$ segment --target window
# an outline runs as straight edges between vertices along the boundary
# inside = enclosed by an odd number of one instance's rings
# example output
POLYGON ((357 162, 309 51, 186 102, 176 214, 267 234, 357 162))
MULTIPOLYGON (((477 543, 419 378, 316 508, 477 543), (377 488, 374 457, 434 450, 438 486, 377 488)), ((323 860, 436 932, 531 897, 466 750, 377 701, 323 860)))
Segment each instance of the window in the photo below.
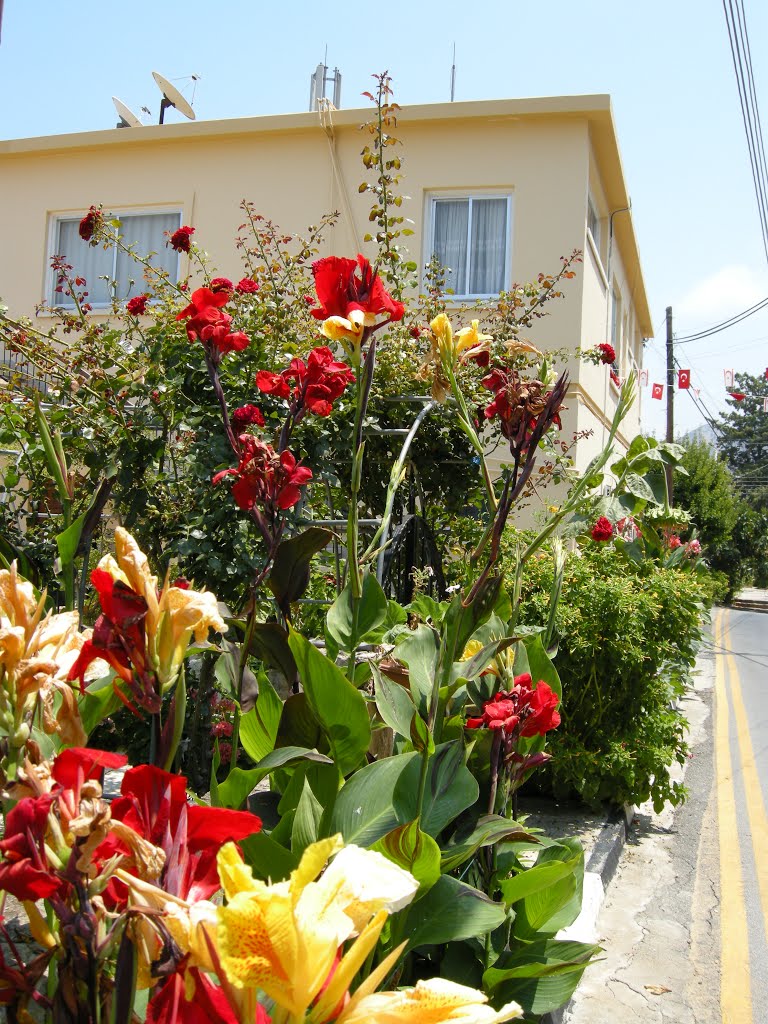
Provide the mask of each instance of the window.
POLYGON ((457 297, 476 297, 496 295, 507 287, 509 278, 511 227, 511 196, 478 194, 467 196, 433 196, 430 200, 430 228, 428 258, 434 256, 447 268, 446 285, 457 297))
MULTIPOLYGON (((86 279, 89 302, 95 307, 110 305, 112 298, 125 299, 131 291, 135 293, 143 290, 142 267, 115 246, 89 246, 79 236, 80 218, 60 217, 53 222, 52 252, 62 256, 73 268, 73 273, 86 279)), ((168 272, 173 279, 178 275, 178 254, 166 245, 165 231, 176 231, 181 222, 180 212, 164 212, 117 214, 121 224, 119 231, 126 244, 134 245, 138 254, 144 256, 153 252, 152 264, 168 272)), ((56 283, 54 279, 51 288, 53 305, 59 307, 71 306, 72 302, 68 294, 55 292, 56 283)))
POLYGON ((597 209, 591 196, 589 196, 587 206, 587 227, 599 255, 600 252, 601 234, 601 224, 597 209))

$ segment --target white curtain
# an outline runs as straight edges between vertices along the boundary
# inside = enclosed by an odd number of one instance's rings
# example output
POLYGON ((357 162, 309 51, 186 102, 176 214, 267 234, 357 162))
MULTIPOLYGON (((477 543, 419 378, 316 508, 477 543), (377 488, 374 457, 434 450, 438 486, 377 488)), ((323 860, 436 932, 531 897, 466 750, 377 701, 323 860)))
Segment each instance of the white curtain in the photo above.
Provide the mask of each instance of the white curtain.
POLYGON ((503 198, 491 198, 485 199, 473 198, 471 202, 471 233, 469 294, 475 295, 498 294, 505 286, 505 270, 507 239, 507 200, 503 198))
MULTIPOLYGON (((110 292, 108 283, 100 278, 104 275, 112 276, 113 264, 113 253, 111 249, 104 250, 103 245, 91 246, 85 243, 79 236, 80 218, 71 220, 62 220, 58 222, 58 236, 55 252, 63 257, 74 268, 70 275, 85 278, 87 283, 83 288, 88 291, 87 301, 93 305, 106 304, 110 301, 110 292)), ((53 292, 54 305, 71 307, 75 304, 66 292, 53 292)), ((58 283, 54 280, 54 289, 58 283)))
MULTIPOLYGON (((116 298, 121 299, 145 291, 144 268, 124 253, 110 246, 105 249, 103 245, 89 246, 79 236, 79 219, 58 221, 58 234, 56 250, 73 268, 73 275, 83 277, 87 281, 88 301, 94 306, 110 304, 112 297, 112 280, 116 298)), ((180 225, 180 213, 153 214, 120 216, 120 233, 126 245, 133 245, 138 255, 145 256, 152 254, 151 263, 166 270, 174 282, 178 275, 178 254, 166 244, 165 231, 174 232, 180 225)), ((73 306, 72 301, 67 294, 54 292, 54 306, 73 306)))
POLYGON ((469 203, 467 199, 455 200, 439 199, 434 202, 434 233, 433 252, 444 267, 448 268, 445 287, 458 295, 467 295, 467 277, 466 273, 469 203))
MULTIPOLYGON (((179 213, 120 216, 121 226, 119 230, 125 244, 134 246, 137 254, 141 256, 151 255, 151 264, 167 271, 174 283, 178 275, 178 254, 166 244, 167 239, 163 232, 173 232, 180 226, 179 213)), ((117 253, 115 278, 117 297, 121 299, 143 292, 147 286, 143 276, 144 268, 119 249, 117 253)))

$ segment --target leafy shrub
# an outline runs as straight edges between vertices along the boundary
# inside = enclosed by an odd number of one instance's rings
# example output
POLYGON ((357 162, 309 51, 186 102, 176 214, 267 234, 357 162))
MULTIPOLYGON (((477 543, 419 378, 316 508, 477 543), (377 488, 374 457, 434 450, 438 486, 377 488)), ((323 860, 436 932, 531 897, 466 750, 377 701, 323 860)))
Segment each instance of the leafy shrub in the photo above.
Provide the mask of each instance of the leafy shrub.
MULTIPOLYGON (((548 767, 551 790, 560 797, 576 794, 592 805, 603 801, 639 803, 651 798, 658 809, 667 801, 677 805, 684 797, 684 788, 670 779, 669 766, 673 762, 683 763, 687 753, 684 716, 674 706, 674 699, 682 693, 696 653, 705 598, 709 597, 707 581, 694 574, 659 566, 650 561, 637 565, 626 562, 612 548, 591 548, 567 561, 556 619, 556 634, 559 638, 556 663, 564 689, 563 723, 552 746, 553 760, 548 767)), ((523 578, 522 609, 528 625, 546 623, 553 572, 551 559, 543 557, 527 564, 523 578)))

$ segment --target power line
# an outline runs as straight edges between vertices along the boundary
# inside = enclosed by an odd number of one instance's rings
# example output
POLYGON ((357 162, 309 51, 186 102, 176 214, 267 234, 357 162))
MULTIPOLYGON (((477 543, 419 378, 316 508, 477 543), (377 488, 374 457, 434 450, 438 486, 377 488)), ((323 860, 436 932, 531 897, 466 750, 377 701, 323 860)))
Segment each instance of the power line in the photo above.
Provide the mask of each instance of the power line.
POLYGON ((766 259, 768 260, 768 181, 760 118, 754 82, 746 18, 741 0, 737 0, 735 14, 733 0, 722 0, 726 21, 733 64, 736 77, 743 123, 745 131, 766 259))
POLYGON ((735 315, 727 320, 701 331, 675 338, 675 345, 685 344, 703 339, 735 325, 750 316, 768 306, 768 297, 745 310, 735 315))

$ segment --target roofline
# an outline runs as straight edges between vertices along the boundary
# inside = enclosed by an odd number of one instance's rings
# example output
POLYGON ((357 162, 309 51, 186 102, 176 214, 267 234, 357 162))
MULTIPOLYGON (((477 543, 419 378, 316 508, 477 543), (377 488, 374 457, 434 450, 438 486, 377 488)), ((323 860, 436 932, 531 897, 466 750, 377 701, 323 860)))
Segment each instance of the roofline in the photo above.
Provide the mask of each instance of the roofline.
MULTIPOLYGON (((432 123, 480 119, 496 121, 534 119, 588 121, 611 213, 631 206, 618 145, 610 97, 607 93, 571 96, 537 97, 419 104, 402 107, 398 114, 400 123, 432 123)), ((296 113, 148 125, 137 128, 111 129, 0 141, 0 157, 99 149, 112 146, 142 146, 261 134, 290 134, 314 132, 323 125, 317 112, 296 113)), ((620 216, 615 219, 615 237, 626 257, 640 269, 639 253, 631 214, 627 217, 620 216)), ((363 108, 332 110, 328 116, 335 129, 355 128, 371 118, 371 106, 363 108)), ((638 286, 633 297, 641 331, 646 338, 654 335, 641 269, 638 286)))

